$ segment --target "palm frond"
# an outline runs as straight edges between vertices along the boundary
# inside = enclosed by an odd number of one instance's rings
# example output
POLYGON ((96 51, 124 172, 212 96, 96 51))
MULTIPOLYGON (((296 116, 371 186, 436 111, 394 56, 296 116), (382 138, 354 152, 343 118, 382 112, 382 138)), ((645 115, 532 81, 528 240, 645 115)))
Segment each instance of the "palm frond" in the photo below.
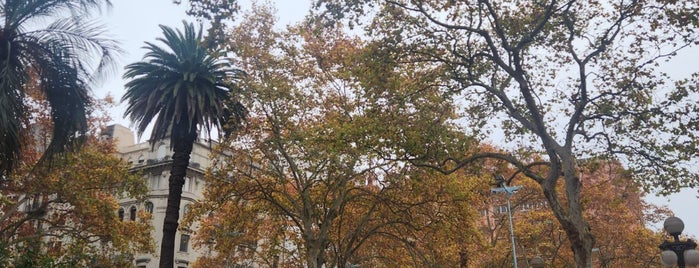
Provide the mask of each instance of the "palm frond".
POLYGON ((68 58, 83 70, 83 74, 87 81, 94 83, 108 75, 112 74, 116 71, 115 64, 115 57, 122 52, 116 41, 104 37, 105 31, 105 27, 95 21, 85 21, 67 18, 69 19, 58 19, 45 28, 28 33, 37 38, 40 42, 54 46, 60 46, 63 53, 69 54, 75 56, 68 58), (98 59, 94 63, 85 59, 98 59))
POLYGON ((16 162, 20 157, 20 152, 22 148, 21 141, 22 123, 21 119, 25 117, 22 113, 23 109, 23 95, 19 92, 15 90, 17 84, 21 84, 15 71, 10 67, 5 66, 0 73, 0 93, 2 97, 0 99, 0 114, 0 137, 3 137, 0 141, 0 176, 4 176, 6 172, 10 171, 16 166, 16 162))
POLYGON ((116 42, 103 37, 105 29, 94 21, 87 21, 83 19, 93 11, 112 4, 109 0, 7 0, 0 3, 0 16, 4 19, 0 29, 0 95, 0 132, 2 136, 0 158, 0 173, 10 172, 20 157, 22 132, 27 131, 24 123, 28 118, 23 102, 30 78, 44 94, 51 108, 51 113, 54 129, 51 142, 42 158, 42 162, 48 162, 54 155, 79 145, 87 126, 86 119, 86 111, 90 104, 89 86, 114 69, 113 64, 114 58, 119 52, 116 42), (43 28, 26 31, 27 26, 45 25, 47 19, 54 21, 43 28))
POLYGON ((0 6, 0 12, 6 20, 5 29, 20 29, 21 25, 25 25, 28 21, 46 18, 52 18, 67 13, 71 14, 72 18, 79 19, 87 15, 90 15, 93 10, 100 10, 103 6, 108 8, 112 5, 110 0, 6 0, 4 5, 0 6))
POLYGON ((45 94, 47 101, 51 107, 51 116, 53 123, 52 138, 40 162, 49 163, 52 157, 57 154, 78 147, 84 140, 84 136, 87 131, 86 109, 90 104, 89 90, 86 82, 80 78, 82 70, 75 63, 72 55, 63 54, 60 47, 51 47, 59 50, 36 59, 40 65, 41 89, 45 94))
POLYGON ((202 45, 202 28, 197 29, 194 25, 184 22, 184 32, 160 25, 164 36, 156 39, 165 46, 161 46, 147 42, 144 47, 147 51, 142 61, 127 65, 123 78, 130 80, 126 84, 127 91, 121 101, 128 103, 125 115, 129 117, 136 127, 137 133, 141 136, 150 123, 154 121, 153 131, 150 139, 152 144, 167 137, 177 127, 179 132, 197 133, 199 128, 209 134, 215 128, 221 129, 232 113, 242 122, 246 115, 242 106, 231 109, 227 107, 235 72, 228 60, 214 55, 224 55, 218 51, 210 51, 202 45))

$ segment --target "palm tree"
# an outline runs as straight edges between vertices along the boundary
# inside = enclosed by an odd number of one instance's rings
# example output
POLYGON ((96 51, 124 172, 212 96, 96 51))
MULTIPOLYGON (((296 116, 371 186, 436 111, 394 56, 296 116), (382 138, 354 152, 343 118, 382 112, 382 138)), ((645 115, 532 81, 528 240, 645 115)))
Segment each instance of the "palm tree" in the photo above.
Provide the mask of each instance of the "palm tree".
POLYGON ((111 4, 109 0, 0 0, 0 28, 0 138, 0 178, 4 178, 16 167, 22 151, 22 136, 29 132, 26 126, 31 123, 27 105, 27 95, 35 90, 50 104, 53 124, 53 134, 42 158, 42 162, 46 162, 57 154, 79 146, 87 129, 86 112, 90 105, 89 86, 112 65, 113 54, 119 51, 115 42, 100 37, 104 29, 93 22, 84 21, 91 11, 111 4), (46 25, 47 20, 54 21, 46 25))
POLYGON ((238 102, 231 99, 232 86, 229 82, 238 72, 231 68, 230 62, 221 56, 221 51, 210 51, 202 45, 202 30, 195 31, 193 24, 184 23, 184 32, 160 25, 165 37, 156 39, 167 45, 167 49, 147 42, 145 47, 148 51, 143 60, 126 66, 125 79, 132 79, 125 85, 127 91, 121 101, 128 101, 126 114, 136 125, 139 136, 143 134, 150 122, 155 119, 150 141, 153 147, 157 141, 170 137, 170 145, 173 151, 171 173, 169 179, 169 191, 163 230, 160 258, 160 267, 173 268, 175 234, 178 226, 179 207, 184 180, 194 142, 198 136, 200 128, 209 133, 213 129, 219 129, 236 124, 244 119, 246 112, 244 107, 238 102))

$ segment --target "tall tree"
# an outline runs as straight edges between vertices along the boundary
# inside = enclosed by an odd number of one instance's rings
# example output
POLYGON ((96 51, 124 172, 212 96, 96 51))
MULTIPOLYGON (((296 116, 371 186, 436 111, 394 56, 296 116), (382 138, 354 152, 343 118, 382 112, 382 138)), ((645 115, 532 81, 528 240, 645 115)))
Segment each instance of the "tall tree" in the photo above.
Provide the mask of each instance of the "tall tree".
MULTIPOLYGON (((592 256, 593 267, 617 267, 621 266, 644 267, 656 267, 660 265, 657 255, 657 241, 662 240, 661 233, 653 231, 647 227, 657 224, 668 216, 669 212, 666 208, 659 207, 643 202, 641 187, 629 180, 630 173, 622 168, 618 161, 599 159, 590 159, 580 162, 581 182, 591 186, 582 188, 582 201, 585 205, 585 216, 590 219, 591 229, 596 238, 595 250, 592 256)), ((540 255, 550 267, 570 267, 574 265, 574 258, 564 232, 551 210, 546 209, 546 200, 534 181, 518 176, 511 184, 525 187, 512 196, 511 200, 518 259, 522 264, 540 255)), ((478 250, 492 257, 482 258, 476 262, 478 267, 512 267, 512 254, 499 254, 510 251, 511 243, 504 195, 495 195, 485 206, 483 212, 488 220, 484 229, 490 241, 478 250)), ((562 189, 565 185, 559 181, 557 188, 562 189)))
POLYGON ((0 30, 0 138, 0 178, 5 179, 17 165, 23 148, 22 137, 27 130, 29 113, 25 101, 25 95, 28 84, 36 82, 39 89, 45 96, 51 108, 51 120, 53 124, 52 139, 45 151, 43 160, 48 160, 54 155, 75 147, 82 143, 88 125, 86 121, 86 106, 90 104, 89 89, 92 83, 111 66, 113 54, 118 51, 114 41, 102 38, 103 28, 94 22, 84 20, 93 11, 111 3, 107 0, 37 0, 25 1, 5 0, 0 3, 0 17, 3 23, 0 30), (54 20, 47 25, 46 20, 54 20))
POLYGON ((584 217, 578 159, 598 156, 621 159, 634 178, 667 192, 698 185, 699 179, 693 164, 697 160, 696 139, 699 129, 695 123, 699 110, 697 103, 697 76, 668 86, 669 80, 657 66, 680 50, 697 43, 698 2, 657 0, 645 1, 610 0, 606 1, 505 1, 361 0, 349 1, 321 0, 316 3, 320 15, 333 15, 337 18, 349 18, 358 23, 370 21, 368 37, 396 55, 396 60, 406 65, 421 62, 444 68, 453 88, 460 97, 458 102, 466 113, 463 122, 469 126, 466 130, 475 135, 488 136, 494 128, 500 128, 507 141, 517 142, 517 149, 507 154, 465 154, 447 159, 427 159, 418 155, 403 155, 417 164, 432 167, 448 173, 483 157, 499 158, 521 169, 524 174, 539 184, 556 218, 565 231, 575 256, 575 266, 588 266, 595 239, 584 217), (532 161, 531 153, 543 153, 543 161, 532 161), (555 186, 562 180, 565 187, 559 192, 555 186), (531 169, 544 164, 548 169, 531 169), (371 19, 361 18, 363 14, 372 15, 371 19))
MULTIPOLYGON (((280 258, 279 265, 315 267, 343 267, 353 264, 372 265, 370 260, 381 258, 379 251, 364 250, 363 245, 373 237, 383 237, 386 245, 407 241, 405 230, 414 230, 444 219, 439 215, 446 203, 455 204, 446 192, 419 183, 423 176, 436 180, 447 176, 431 174, 397 160, 385 160, 377 157, 386 145, 398 143, 411 145, 411 150, 440 150, 440 142, 464 141, 461 137, 454 139, 431 130, 448 122, 453 115, 452 106, 438 93, 413 94, 435 82, 434 77, 417 72, 406 73, 394 72, 390 62, 384 62, 374 47, 365 48, 362 40, 349 37, 341 31, 313 24, 295 25, 284 31, 275 30, 273 13, 263 6, 246 15, 231 34, 238 62, 248 73, 242 81, 244 101, 250 111, 252 124, 221 143, 222 151, 236 155, 219 163, 205 194, 204 215, 213 210, 213 217, 204 216, 209 226, 218 224, 225 229, 207 227, 202 241, 215 237, 219 257, 201 261, 207 265, 249 256, 231 251, 237 248, 229 243, 260 241, 256 259, 272 266, 275 254, 280 258), (387 101, 393 97, 400 98, 403 102, 387 101), (291 243, 298 252, 288 252, 291 243), (437 141, 425 143, 427 136, 437 141), (392 85, 389 90, 378 85, 392 85), (424 193, 422 197, 410 197, 424 193)), ((398 258, 407 251, 395 251, 398 258)))
POLYGON ((138 134, 142 135, 150 123, 155 119, 150 140, 152 145, 168 137, 173 151, 167 207, 164 222, 160 258, 160 267, 172 268, 174 264, 175 235, 177 230, 182 189, 193 145, 199 134, 200 129, 208 133, 215 129, 227 129, 243 120, 246 113, 245 109, 241 104, 231 97, 235 90, 231 80, 237 77, 238 71, 232 68, 230 61, 223 57, 222 51, 210 51, 202 45, 203 36, 201 28, 197 31, 194 25, 184 22, 184 32, 160 25, 165 38, 157 38, 168 47, 164 48, 148 42, 145 47, 148 51, 145 55, 143 61, 129 64, 123 77, 130 80, 125 86, 127 91, 121 101, 129 103, 125 114, 136 124, 138 134))

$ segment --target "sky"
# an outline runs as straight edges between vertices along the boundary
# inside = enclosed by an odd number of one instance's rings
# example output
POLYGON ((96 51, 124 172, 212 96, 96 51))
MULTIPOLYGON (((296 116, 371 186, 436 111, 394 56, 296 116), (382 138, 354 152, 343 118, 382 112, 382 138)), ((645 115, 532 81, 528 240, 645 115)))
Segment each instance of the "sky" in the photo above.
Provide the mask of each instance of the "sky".
MULTIPOLYGON (((187 7, 186 1, 179 5, 173 4, 173 0, 112 0, 113 5, 111 9, 103 12, 102 19, 107 29, 107 36, 118 41, 124 52, 118 59, 117 73, 104 81, 95 92, 96 96, 102 98, 109 94, 119 101, 124 92, 124 82, 121 78, 125 65, 141 60, 146 50, 142 48, 145 42, 152 42, 161 46, 161 42, 155 42, 156 38, 162 37, 162 32, 158 25, 163 25, 175 28, 182 29, 182 21, 194 22, 195 20, 185 15, 187 7)), ((299 1, 281 0, 269 0, 279 11, 279 23, 283 25, 298 21, 300 21, 306 14, 311 2, 304 0, 299 1)), ((126 107, 121 105, 112 111, 112 117, 115 122, 130 127, 130 122, 122 116, 126 107)), ((250 0, 240 0, 241 8, 245 10, 250 8, 251 4, 250 0)))
MULTIPOLYGON (((183 20, 194 21, 185 15, 186 4, 176 5, 170 0, 114 0, 112 9, 103 13, 102 18, 108 30, 108 36, 119 41, 124 52, 118 60, 117 74, 106 80, 95 92, 96 96, 102 98, 109 94, 119 101, 124 93, 124 82, 120 77, 123 72, 123 66, 140 60, 145 52, 142 47, 146 41, 153 42, 162 35, 159 24, 180 28, 183 20)), ((667 197, 657 197, 650 195, 645 199, 655 204, 668 205, 676 215, 685 221, 685 233, 699 238, 699 200, 697 196, 697 189, 687 189, 678 194, 667 197)), ((283 25, 299 21, 305 16, 311 1, 305 0, 269 0, 278 10, 279 23, 283 25)), ((683 53, 665 65, 674 77, 683 77, 692 72, 698 71, 699 53, 699 48, 696 47, 683 53)), ((130 127, 130 122, 123 118, 124 105, 120 105, 110 112, 114 122, 130 127)), ((240 0, 243 10, 248 9, 251 5, 249 0, 240 0)), ((654 227, 659 230, 662 226, 662 222, 659 226, 654 227)))

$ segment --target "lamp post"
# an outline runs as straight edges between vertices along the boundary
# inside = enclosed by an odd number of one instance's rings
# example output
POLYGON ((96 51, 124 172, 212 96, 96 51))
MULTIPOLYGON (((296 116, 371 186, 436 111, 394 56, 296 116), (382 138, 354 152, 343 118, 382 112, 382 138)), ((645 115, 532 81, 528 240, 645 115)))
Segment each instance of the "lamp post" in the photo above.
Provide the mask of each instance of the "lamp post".
POLYGON ((681 268, 699 265, 699 251, 696 250, 697 245, 693 240, 689 239, 685 241, 680 241, 679 236, 684 228, 684 224, 682 220, 676 217, 668 217, 665 221, 663 226, 665 231, 672 235, 675 240, 671 242, 666 240, 658 246, 662 250, 661 257, 661 261, 664 266, 668 267, 672 267, 676 265, 681 268))
POLYGON ((510 202, 510 198, 514 193, 522 188, 522 186, 514 186, 510 187, 506 185, 508 184, 500 174, 496 179, 497 188, 492 188, 490 193, 506 193, 507 210, 508 214, 510 229, 511 241, 512 245, 514 268, 518 268, 516 249, 515 240, 512 217, 510 202))

